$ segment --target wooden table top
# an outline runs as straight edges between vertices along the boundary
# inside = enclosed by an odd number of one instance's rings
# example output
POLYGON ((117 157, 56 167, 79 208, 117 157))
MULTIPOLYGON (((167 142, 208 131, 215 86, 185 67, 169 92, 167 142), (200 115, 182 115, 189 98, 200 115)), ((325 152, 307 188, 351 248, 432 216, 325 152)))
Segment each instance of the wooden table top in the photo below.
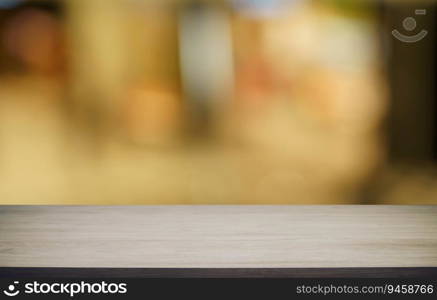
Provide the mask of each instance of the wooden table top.
POLYGON ((437 267, 437 206, 0 206, 0 267, 125 268, 349 268, 372 267, 437 267))

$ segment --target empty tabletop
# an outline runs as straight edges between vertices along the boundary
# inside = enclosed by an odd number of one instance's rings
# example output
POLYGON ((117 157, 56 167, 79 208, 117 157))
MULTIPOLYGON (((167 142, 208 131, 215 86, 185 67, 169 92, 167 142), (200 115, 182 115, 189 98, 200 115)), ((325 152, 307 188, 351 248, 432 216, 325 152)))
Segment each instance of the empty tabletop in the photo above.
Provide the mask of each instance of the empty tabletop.
POLYGON ((131 268, 334 268, 385 267, 437 267, 437 206, 0 206, 0 267, 131 268))

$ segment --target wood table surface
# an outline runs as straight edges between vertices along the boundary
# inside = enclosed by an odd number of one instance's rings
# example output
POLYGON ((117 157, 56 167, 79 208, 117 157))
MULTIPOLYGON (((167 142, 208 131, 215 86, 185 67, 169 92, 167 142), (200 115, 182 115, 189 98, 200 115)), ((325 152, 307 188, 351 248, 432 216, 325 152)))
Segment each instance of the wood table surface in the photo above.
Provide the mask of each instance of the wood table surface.
POLYGON ((363 270, 377 267, 380 271, 406 268, 412 270, 437 270, 437 206, 0 206, 0 274, 20 270, 43 270, 96 268, 101 270, 117 268, 121 270, 138 269, 203 269, 230 270, 272 269, 317 270, 321 269, 352 270, 363 270))

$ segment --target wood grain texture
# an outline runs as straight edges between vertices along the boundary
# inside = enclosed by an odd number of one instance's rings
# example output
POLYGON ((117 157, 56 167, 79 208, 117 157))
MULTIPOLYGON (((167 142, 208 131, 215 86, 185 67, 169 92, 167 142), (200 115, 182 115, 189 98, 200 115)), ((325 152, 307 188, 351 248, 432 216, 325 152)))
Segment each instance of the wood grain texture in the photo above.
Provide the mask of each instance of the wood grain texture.
POLYGON ((437 268, 52 268, 4 268, 0 267, 0 278, 99 278, 433 278, 437 278, 437 268))
POLYGON ((0 267, 125 268, 302 268, 437 267, 437 206, 0 206, 0 267))

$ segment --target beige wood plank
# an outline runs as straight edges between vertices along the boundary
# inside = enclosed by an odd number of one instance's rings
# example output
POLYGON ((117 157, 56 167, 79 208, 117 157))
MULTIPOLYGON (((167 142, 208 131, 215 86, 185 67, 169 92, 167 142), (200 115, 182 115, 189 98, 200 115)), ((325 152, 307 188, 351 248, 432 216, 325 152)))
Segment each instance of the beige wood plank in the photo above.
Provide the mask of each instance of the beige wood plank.
POLYGON ((0 267, 183 267, 226 268, 239 267, 243 268, 262 267, 272 268, 315 267, 437 267, 437 206, 70 206, 0 206, 0 267))

